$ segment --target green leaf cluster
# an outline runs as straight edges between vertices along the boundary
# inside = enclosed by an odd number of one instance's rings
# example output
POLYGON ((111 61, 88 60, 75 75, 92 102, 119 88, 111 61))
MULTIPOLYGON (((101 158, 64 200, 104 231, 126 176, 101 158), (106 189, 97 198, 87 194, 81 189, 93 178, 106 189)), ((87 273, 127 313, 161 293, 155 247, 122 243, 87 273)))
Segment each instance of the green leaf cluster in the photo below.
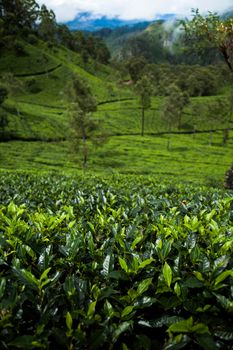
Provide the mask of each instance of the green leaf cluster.
POLYGON ((231 349, 233 336, 231 328, 233 311, 233 264, 232 197, 230 192, 192 188, 187 186, 168 187, 144 178, 132 179, 128 178, 91 179, 60 177, 53 174, 44 176, 1 174, 0 236, 0 346, 4 349, 20 348, 25 349, 179 349, 185 348, 206 349, 231 349))

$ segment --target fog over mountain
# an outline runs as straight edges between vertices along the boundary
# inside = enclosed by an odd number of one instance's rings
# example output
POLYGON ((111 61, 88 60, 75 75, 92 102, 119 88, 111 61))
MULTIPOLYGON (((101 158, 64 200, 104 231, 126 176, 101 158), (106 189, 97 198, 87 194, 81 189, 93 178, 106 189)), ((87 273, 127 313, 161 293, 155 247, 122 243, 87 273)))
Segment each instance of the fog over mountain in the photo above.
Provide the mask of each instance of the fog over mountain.
POLYGON ((58 21, 65 22, 73 21, 81 13, 86 12, 91 13, 94 18, 108 17, 112 19, 127 20, 154 20, 158 16, 171 13, 185 16, 190 15, 192 8, 199 8, 202 13, 209 11, 223 12, 232 8, 232 0, 162 0, 164 1, 146 0, 142 1, 138 0, 71 0, 38 0, 38 4, 44 4, 55 12, 58 21))
MULTIPOLYGON (((78 15, 74 20, 67 22, 66 23, 71 30, 80 30, 95 31, 99 30, 103 28, 115 29, 119 27, 125 26, 129 26, 129 27, 133 26, 138 23, 141 23, 142 21, 143 20, 124 20, 116 17, 114 18, 110 18, 106 16, 96 17, 91 14, 92 13, 87 12, 83 12, 78 15)), ((165 14, 163 15, 155 16, 154 20, 162 20, 166 21, 170 20, 175 19, 176 14, 165 14)), ((143 21, 145 23, 149 24, 152 21, 143 21)))

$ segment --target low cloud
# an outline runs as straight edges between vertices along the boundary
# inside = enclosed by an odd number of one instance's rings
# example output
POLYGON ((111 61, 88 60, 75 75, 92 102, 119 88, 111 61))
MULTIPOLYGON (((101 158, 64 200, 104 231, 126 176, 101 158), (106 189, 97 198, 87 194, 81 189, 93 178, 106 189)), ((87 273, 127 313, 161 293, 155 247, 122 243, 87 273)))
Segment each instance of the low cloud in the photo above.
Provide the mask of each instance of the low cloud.
POLYGON ((145 19, 149 20, 154 19, 156 15, 167 13, 172 13, 182 15, 190 15, 192 8, 196 9, 197 7, 203 13, 208 11, 221 12, 233 7, 232 0, 161 0, 159 1, 153 0, 78 0, 38 0, 39 5, 44 4, 55 12, 58 21, 65 22, 74 19, 79 12, 91 12, 94 17, 104 15, 112 18, 117 17, 127 20, 134 19, 145 19))

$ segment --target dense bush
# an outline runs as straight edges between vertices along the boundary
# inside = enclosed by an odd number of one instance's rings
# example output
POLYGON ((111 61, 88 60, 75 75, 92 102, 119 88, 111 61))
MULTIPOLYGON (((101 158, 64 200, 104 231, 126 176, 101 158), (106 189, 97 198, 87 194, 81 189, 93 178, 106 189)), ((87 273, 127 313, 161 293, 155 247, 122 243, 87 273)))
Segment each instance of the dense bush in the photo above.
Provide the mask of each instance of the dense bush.
POLYGON ((208 189, 156 184, 152 179, 116 178, 109 180, 60 178, 56 176, 7 175, 1 177, 0 233, 0 261, 1 267, 0 278, 0 344, 3 349, 155 349, 232 349, 232 298, 233 266, 232 197, 229 193, 208 189))
POLYGON ((189 96, 207 96, 214 95, 218 94, 223 86, 228 83, 225 70, 220 66, 208 66, 204 67, 196 65, 180 65, 158 64, 145 65, 143 71, 151 76, 154 83, 157 94, 162 95, 166 94, 166 87, 170 85, 175 83, 181 90, 189 94, 189 96))
POLYGON ((14 42, 14 50, 16 54, 16 55, 21 56, 26 56, 27 54, 27 53, 24 46, 21 42, 22 41, 16 40, 14 42))
POLYGON ((233 164, 230 169, 226 172, 225 177, 225 183, 224 181, 225 188, 229 189, 233 189, 233 164))
POLYGON ((36 35, 34 34, 29 34, 27 37, 27 42, 31 44, 32 45, 36 45, 38 43, 38 39, 36 35))
POLYGON ((41 91, 41 88, 39 87, 37 82, 35 78, 30 78, 32 79, 28 79, 25 83, 25 86, 28 92, 33 93, 37 93, 41 91))

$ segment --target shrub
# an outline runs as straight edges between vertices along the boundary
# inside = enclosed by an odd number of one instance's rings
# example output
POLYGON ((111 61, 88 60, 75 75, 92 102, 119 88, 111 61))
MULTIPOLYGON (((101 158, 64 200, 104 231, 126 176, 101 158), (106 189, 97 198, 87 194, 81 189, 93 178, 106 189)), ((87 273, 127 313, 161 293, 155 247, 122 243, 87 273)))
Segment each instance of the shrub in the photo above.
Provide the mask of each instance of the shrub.
POLYGON ((20 41, 16 40, 15 39, 14 45, 14 49, 17 55, 20 56, 26 56, 27 54, 26 50, 25 49, 25 48, 20 41))
POLYGON ((233 189, 233 164, 230 169, 226 172, 225 177, 224 187, 227 189, 233 189))
POLYGON ((31 43, 29 44, 34 45, 38 43, 38 38, 33 34, 29 34, 27 38, 28 43, 31 43))
POLYGON ((0 87, 0 105, 3 103, 8 94, 8 91, 5 87, 1 86, 0 87))
POLYGON ((41 89, 38 85, 36 79, 32 78, 33 79, 29 79, 27 80, 25 86, 26 84, 26 87, 27 91, 33 93, 37 93, 41 91, 41 89))

